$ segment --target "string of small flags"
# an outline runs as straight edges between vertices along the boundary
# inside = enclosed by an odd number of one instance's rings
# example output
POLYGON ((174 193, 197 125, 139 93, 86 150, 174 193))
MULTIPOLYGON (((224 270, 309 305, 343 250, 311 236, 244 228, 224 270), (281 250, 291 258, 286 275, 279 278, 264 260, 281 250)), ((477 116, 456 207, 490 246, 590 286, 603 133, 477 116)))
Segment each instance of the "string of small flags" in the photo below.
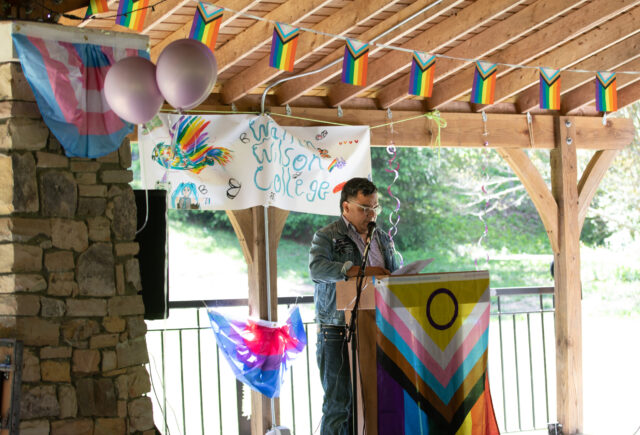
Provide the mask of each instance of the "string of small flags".
MULTIPOLYGON (((345 40, 345 49, 342 67, 342 82, 358 86, 365 86, 366 82, 369 50, 371 46, 412 53, 412 58, 408 94, 428 98, 432 96, 434 77, 437 57, 475 63, 475 69, 470 99, 471 104, 493 104, 494 100, 498 66, 502 65, 511 68, 534 68, 539 70, 540 84, 540 96, 539 103, 541 109, 560 110, 561 72, 595 73, 596 110, 603 112, 612 112, 617 110, 616 72, 607 71, 595 71, 575 69, 558 69, 501 63, 493 63, 472 59, 454 57, 440 54, 431 54, 383 44, 370 43, 301 27, 296 27, 227 8, 218 7, 206 2, 199 1, 193 20, 189 37, 202 42, 214 51, 219 28, 225 11, 274 24, 274 28, 269 61, 269 66, 286 71, 293 71, 298 38, 301 30, 345 40)), ((161 0, 150 7, 149 0, 121 0, 116 17, 116 23, 141 32, 147 10, 167 0, 161 0)), ((85 20, 93 15, 108 10, 105 0, 91 0, 85 20)), ((624 74, 640 74, 640 71, 619 71, 624 74)))

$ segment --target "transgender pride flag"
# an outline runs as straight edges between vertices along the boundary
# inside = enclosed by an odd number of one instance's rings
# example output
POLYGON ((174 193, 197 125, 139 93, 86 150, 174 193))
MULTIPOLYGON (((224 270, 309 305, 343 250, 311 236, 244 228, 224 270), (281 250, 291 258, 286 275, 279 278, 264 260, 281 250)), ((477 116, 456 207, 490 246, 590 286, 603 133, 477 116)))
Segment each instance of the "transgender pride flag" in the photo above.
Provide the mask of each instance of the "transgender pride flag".
POLYGON ((271 398, 279 396, 281 386, 288 363, 292 360, 303 350, 307 343, 306 335, 298 307, 294 307, 290 312, 285 324, 281 325, 263 320, 255 319, 238 320, 228 318, 214 310, 207 310, 218 345, 231 367, 237 379, 257 391, 271 398))
MULTIPOLYGON (((76 33, 44 29, 39 24, 20 25, 20 30, 14 30, 12 37, 26 78, 32 89, 44 121, 63 147, 68 157, 79 157, 94 158, 106 155, 118 149, 125 136, 133 130, 133 126, 119 118, 110 108, 106 102, 103 91, 104 81, 107 72, 111 65, 122 58, 130 56, 141 56, 148 59, 149 55, 146 50, 135 48, 125 48, 122 39, 109 39, 106 35, 94 36, 87 41, 76 33), (113 46, 92 44, 94 38, 106 44, 110 41, 114 42, 113 46)), ((130 46, 142 45, 135 41, 128 41, 130 46)))

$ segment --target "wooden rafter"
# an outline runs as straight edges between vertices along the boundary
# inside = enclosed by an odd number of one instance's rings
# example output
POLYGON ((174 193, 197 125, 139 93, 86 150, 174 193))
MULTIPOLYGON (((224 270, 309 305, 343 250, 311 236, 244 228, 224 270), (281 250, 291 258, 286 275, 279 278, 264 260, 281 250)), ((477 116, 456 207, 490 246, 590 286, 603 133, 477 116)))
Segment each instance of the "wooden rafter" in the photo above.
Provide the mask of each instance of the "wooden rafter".
MULTIPOLYGON (((634 35, 640 32, 640 28, 637 24, 640 19, 640 8, 636 8, 594 29, 540 57, 535 60, 535 65, 550 65, 556 68, 563 67, 570 67, 593 54, 605 50, 623 39, 634 35)), ((519 69, 511 72, 501 78, 500 85, 496 87, 495 101, 498 102, 510 97, 536 83, 539 79, 539 72, 535 69, 519 69)))
MULTIPOLYGON (((287 104, 311 89, 340 74, 342 67, 340 63, 320 73, 287 82, 280 86, 276 93, 280 105, 287 104)), ((387 31, 404 20, 408 19, 421 10, 433 4, 435 0, 418 0, 376 25, 359 36, 360 40, 369 41, 387 31)), ((426 17, 415 17, 404 25, 385 36, 381 43, 390 44, 405 36, 424 23, 426 17)), ((436 18, 440 15, 447 13, 465 0, 446 0, 429 8, 427 15, 429 20, 436 18)), ((344 47, 340 47, 301 72, 309 72, 320 68, 341 58, 344 54, 344 47)), ((376 53, 380 48, 375 46, 370 50, 370 54, 376 53)))
MULTIPOLYGON (((216 56, 218 63, 218 67, 219 73, 223 71, 270 42, 273 30, 273 24, 266 21, 257 21, 237 35, 223 46, 216 50, 216 56)), ((289 0, 264 16, 265 19, 294 25, 305 19, 316 11, 332 1, 333 0, 306 0, 302 2, 294 0, 289 0)))
MULTIPOLYGON (((630 7, 640 4, 640 1, 616 0, 596 0, 545 27, 543 31, 537 32, 515 43, 499 53, 489 57, 487 61, 517 64, 526 64, 531 62, 547 51, 560 46, 567 41, 592 29, 607 19, 627 11, 630 7)), ((427 104, 430 109, 439 108, 451 101, 455 100, 470 92, 474 71, 472 67, 456 73, 456 75, 434 85, 432 98, 427 100, 427 104)), ((502 84, 503 76, 511 70, 502 66, 498 71, 498 81, 500 89, 509 88, 509 84, 502 84)), ((529 71, 528 84, 534 83, 537 77, 532 79, 529 71)), ((515 70, 514 75, 523 74, 523 70, 515 70)))
MULTIPOLYGON (((620 68, 631 60, 640 57, 640 34, 636 34, 620 42, 604 52, 598 53, 572 66, 572 68, 593 71, 607 71, 620 68)), ((589 82, 593 83, 595 73, 591 73, 568 73, 563 75, 561 79, 561 85, 563 112, 568 112, 571 108, 580 107, 565 97, 573 90, 589 82)), ((523 113, 535 109, 539 104, 539 86, 535 85, 522 92, 518 97, 516 103, 519 111, 523 113)), ((591 95, 595 95, 591 86, 592 90, 591 95)), ((629 65, 623 68, 628 69, 629 65)))
MULTIPOLYGON (((454 16, 450 17, 418 35, 400 46, 408 50, 419 50, 431 52, 436 52, 457 39, 462 35, 483 25, 512 8, 517 6, 523 1, 505 0, 480 0, 463 9, 454 16)), ((340 105, 359 94, 364 90, 368 89, 411 66, 411 56, 405 52, 392 50, 369 64, 366 85, 361 87, 343 83, 339 83, 333 86, 329 93, 329 105, 334 106, 340 105)))
MULTIPOLYGON (((385 8, 395 3, 387 0, 355 0, 342 9, 340 14, 331 15, 314 26, 314 30, 333 34, 342 35, 355 26, 367 20, 385 8)), ((269 67, 269 56, 267 55, 254 64, 252 68, 245 70, 225 83, 222 90, 222 98, 225 103, 231 103, 245 95, 254 88, 280 75, 282 71, 269 67)), ((324 47, 334 39, 329 36, 304 32, 300 37, 296 52, 296 58, 300 60, 312 54, 314 50, 324 47)))
MULTIPOLYGON (((188 37, 192 23, 190 19, 178 29, 173 32, 159 43, 152 47, 150 52, 151 60, 155 62, 161 52, 167 45, 176 40, 188 37)), ((221 0, 216 2, 217 7, 228 7, 240 12, 245 12, 260 3, 260 0, 221 0)), ((225 14, 222 19, 221 28, 228 24, 237 17, 235 16, 237 15, 225 14)))
POLYGON ((639 100, 640 100, 640 81, 636 81, 622 89, 618 95, 618 104, 619 108, 623 108, 639 100))
MULTIPOLYGON (((499 22, 444 53, 448 56, 460 58, 484 58, 490 53, 501 48, 512 41, 538 27, 542 26, 548 21, 583 3, 583 0, 539 0, 499 22)), ((410 77, 405 74, 380 90, 377 96, 381 107, 385 108, 390 107, 408 96, 410 77)), ((442 80, 467 66, 468 62, 444 58, 437 60, 436 72, 438 81, 442 80)))

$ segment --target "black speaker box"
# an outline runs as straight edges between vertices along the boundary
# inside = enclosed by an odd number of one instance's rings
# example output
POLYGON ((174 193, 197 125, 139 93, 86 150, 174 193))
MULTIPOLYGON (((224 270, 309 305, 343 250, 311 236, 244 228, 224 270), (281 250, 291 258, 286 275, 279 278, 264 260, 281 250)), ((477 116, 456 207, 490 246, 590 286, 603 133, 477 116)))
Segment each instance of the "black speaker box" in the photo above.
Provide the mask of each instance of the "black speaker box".
POLYGON ((169 318, 169 290, 168 281, 169 277, 168 262, 167 204, 167 190, 134 190, 137 208, 137 228, 142 230, 137 233, 135 240, 139 243, 140 249, 138 256, 140 267, 142 287, 142 295, 145 308, 145 319, 153 320, 169 318))

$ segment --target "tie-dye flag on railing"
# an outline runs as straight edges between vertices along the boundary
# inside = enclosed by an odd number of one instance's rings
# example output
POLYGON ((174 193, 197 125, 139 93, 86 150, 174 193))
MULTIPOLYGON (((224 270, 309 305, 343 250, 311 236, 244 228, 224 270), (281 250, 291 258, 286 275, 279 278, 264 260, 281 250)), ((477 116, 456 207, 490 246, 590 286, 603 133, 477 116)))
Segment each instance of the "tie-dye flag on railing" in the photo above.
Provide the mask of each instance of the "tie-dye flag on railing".
POLYGON ((212 52, 214 51, 221 22, 224 10, 208 3, 203 2, 199 2, 198 6, 194 15, 190 32, 189 38, 197 40, 208 46, 212 52))
POLYGON ((299 29, 286 24, 276 23, 273 33, 269 66, 286 71, 293 71, 295 59, 295 54, 297 46, 299 34, 299 29))
POLYGON ((349 84, 360 86, 364 86, 366 83, 369 45, 366 43, 351 39, 347 39, 343 61, 342 74, 342 82, 349 84))
POLYGON ((612 72, 598 72, 596 75, 596 110, 603 112, 612 112, 617 110, 617 93, 616 74, 612 72))
POLYGON ((139 32, 143 30, 149 4, 149 0, 120 0, 116 20, 116 24, 126 27, 139 32))
POLYGON ((414 51, 410 76, 410 81, 409 94, 424 97, 431 97, 432 93, 435 67, 436 56, 421 52, 414 51))
POLYGON ((304 348, 307 343, 304 327, 298 307, 294 307, 290 312, 285 324, 279 325, 275 323, 257 319, 231 319, 214 310, 209 309, 208 313, 215 336, 219 347, 229 364, 237 379, 257 391, 271 398, 279 396, 285 373, 288 365, 304 348))
POLYGON ((494 100, 496 78, 497 74, 497 64, 487 63, 488 62, 477 61, 475 71, 470 101, 471 103, 480 104, 493 104, 494 100))
POLYGON ((378 434, 385 435, 402 433, 438 435, 498 435, 499 431, 495 417, 487 378, 488 334, 490 307, 490 292, 488 271, 391 277, 375 281, 376 292, 378 425, 378 434))
POLYGON ((107 12, 109 11, 107 0, 90 0, 89 6, 87 8, 85 16, 85 19, 89 18, 96 14, 107 12))
POLYGON ((540 67, 540 96, 539 105, 541 109, 558 110, 560 109, 560 93, 561 79, 560 70, 555 70, 555 69, 540 67))

